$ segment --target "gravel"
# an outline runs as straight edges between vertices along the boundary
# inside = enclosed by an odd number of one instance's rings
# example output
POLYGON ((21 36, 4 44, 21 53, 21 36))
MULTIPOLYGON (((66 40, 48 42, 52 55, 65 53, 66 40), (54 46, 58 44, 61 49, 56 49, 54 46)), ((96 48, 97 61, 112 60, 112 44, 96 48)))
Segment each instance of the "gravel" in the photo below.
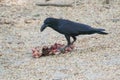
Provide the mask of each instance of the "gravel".
MULTIPOLYGON (((35 5, 36 3, 42 1, 40 0, 32 0, 29 2, 25 3, 26 0, 22 3, 16 4, 19 2, 7 4, 6 5, 5 1, 1 0, 0 9, 0 80, 119 80, 120 78, 120 5, 116 4, 116 3, 112 5, 106 4, 104 4, 85 2, 79 4, 78 3, 76 7, 53 7, 55 6, 43 7, 37 6, 35 5), (71 52, 69 53, 51 56, 37 58, 33 58, 31 49, 37 46, 51 45, 55 43, 55 42, 63 44, 66 44, 66 41, 63 35, 60 34, 49 28, 48 28, 43 32, 41 33, 39 29, 43 22, 46 17, 52 17, 69 19, 70 20, 87 24, 97 28, 103 28, 110 34, 106 35, 101 35, 97 34, 89 35, 81 35, 77 37, 78 39, 75 44, 76 48, 71 52)), ((51 1, 53 4, 55 0, 50 0, 51 1)), ((44 2, 46 1, 41 0, 44 2)))

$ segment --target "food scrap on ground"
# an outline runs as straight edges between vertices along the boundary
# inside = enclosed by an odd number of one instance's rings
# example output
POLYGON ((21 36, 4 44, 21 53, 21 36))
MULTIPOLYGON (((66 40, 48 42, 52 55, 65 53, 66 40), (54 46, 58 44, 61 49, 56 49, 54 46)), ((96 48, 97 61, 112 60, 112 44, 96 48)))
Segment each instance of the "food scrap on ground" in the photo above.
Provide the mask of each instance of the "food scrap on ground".
POLYGON ((41 58, 39 57, 43 56, 56 55, 57 54, 71 52, 74 48, 73 44, 72 46, 71 44, 70 47, 66 47, 64 51, 62 50, 65 46, 65 45, 57 43, 54 43, 56 44, 49 46, 51 47, 46 46, 42 46, 44 47, 40 50, 40 47, 36 47, 32 49, 32 56, 35 58, 41 58))

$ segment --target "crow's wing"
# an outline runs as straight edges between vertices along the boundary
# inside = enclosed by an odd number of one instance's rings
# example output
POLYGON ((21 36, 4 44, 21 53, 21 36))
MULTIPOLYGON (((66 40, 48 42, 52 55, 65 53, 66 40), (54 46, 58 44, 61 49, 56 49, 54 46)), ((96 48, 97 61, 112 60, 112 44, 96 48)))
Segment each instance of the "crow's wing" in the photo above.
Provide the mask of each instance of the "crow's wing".
POLYGON ((78 35, 84 33, 86 33, 91 31, 95 31, 98 29, 96 29, 84 24, 74 22, 66 20, 63 20, 59 21, 59 26, 58 24, 59 28, 59 31, 64 34, 66 34, 73 35, 71 34, 75 35, 74 34, 78 35))

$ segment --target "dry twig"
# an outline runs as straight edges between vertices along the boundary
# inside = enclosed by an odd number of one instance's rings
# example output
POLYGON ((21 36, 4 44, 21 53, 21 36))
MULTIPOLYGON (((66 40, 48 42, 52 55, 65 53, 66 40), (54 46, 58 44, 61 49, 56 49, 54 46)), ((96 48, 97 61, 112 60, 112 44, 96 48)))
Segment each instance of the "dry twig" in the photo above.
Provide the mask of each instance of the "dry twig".
POLYGON ((72 4, 59 4, 47 3, 38 3, 35 5, 40 6, 50 6, 63 7, 72 7, 72 4))

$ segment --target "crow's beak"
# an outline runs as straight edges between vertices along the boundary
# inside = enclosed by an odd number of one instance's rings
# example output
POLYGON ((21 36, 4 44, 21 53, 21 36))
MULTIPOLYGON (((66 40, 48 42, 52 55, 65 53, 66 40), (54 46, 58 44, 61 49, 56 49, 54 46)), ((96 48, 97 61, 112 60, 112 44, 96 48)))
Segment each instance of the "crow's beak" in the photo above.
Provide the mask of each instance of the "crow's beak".
POLYGON ((41 27, 40 31, 42 32, 47 26, 46 24, 43 24, 41 27))

